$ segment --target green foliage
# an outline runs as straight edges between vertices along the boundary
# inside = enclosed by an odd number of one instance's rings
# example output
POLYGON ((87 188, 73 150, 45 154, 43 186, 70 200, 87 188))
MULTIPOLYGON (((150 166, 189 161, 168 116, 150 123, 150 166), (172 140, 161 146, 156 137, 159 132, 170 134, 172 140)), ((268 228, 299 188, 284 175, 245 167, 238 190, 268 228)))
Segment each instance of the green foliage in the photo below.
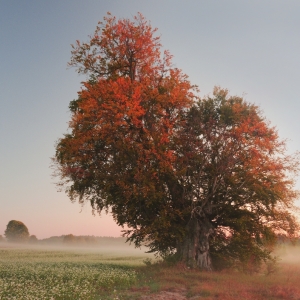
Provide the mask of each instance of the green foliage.
POLYGON ((148 267, 152 265, 153 261, 152 263, 152 259, 148 258, 147 257, 144 261, 143 259, 143 263, 147 266, 148 266, 148 267))
POLYGON ((262 116, 258 108, 239 97, 229 96, 227 91, 216 87, 213 96, 202 99, 187 113, 188 119, 186 129, 180 138, 187 140, 182 146, 182 152, 186 153, 183 163, 187 168, 188 184, 185 183, 186 195, 193 199, 192 204, 202 216, 208 218, 215 230, 210 236, 210 251, 215 268, 233 267, 253 271, 258 270, 262 262, 272 259, 271 253, 276 241, 276 233, 280 231, 287 236, 296 236, 298 225, 293 213, 293 204, 298 195, 294 188, 294 177, 297 173, 299 164, 298 155, 287 155, 285 142, 279 139, 276 130, 269 125, 262 116))
POLYGON ((28 229, 25 224, 20 221, 12 220, 7 224, 7 227, 5 231, 5 235, 8 241, 11 242, 27 242, 29 238, 29 233, 28 229))
POLYGON ((79 110, 80 106, 80 102, 83 100, 79 98, 80 99, 75 99, 71 101, 70 100, 69 106, 69 110, 74 113, 79 110))

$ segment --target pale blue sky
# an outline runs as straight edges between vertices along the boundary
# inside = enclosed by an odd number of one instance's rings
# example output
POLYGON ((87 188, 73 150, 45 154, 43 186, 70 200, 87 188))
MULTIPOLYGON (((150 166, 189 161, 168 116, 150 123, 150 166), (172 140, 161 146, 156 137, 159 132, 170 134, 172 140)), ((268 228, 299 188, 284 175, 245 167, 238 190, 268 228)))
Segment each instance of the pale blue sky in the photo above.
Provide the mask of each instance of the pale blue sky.
POLYGON ((72 204, 64 193, 58 193, 51 177, 50 160, 54 153, 54 143, 66 131, 69 118, 68 103, 75 98, 80 87, 80 81, 86 79, 77 75, 74 69, 66 69, 70 56, 71 44, 77 40, 86 41, 88 35, 93 33, 98 21, 109 11, 117 17, 131 17, 140 11, 158 30, 164 47, 174 55, 174 64, 190 76, 191 82, 199 86, 202 96, 210 93, 216 84, 230 90, 231 94, 244 95, 247 100, 261 106, 265 116, 278 128, 281 137, 289 139, 289 151, 300 150, 299 124, 300 98, 300 1, 252 0, 188 0, 184 1, 170 0, 118 0, 53 0, 49 1, 31 0, 0 0, 0 202, 0 234, 4 233, 7 223, 13 219, 23 221, 31 233, 40 238, 71 233, 78 235, 119 235, 120 230, 109 216, 93 217, 89 205, 82 209, 78 204, 72 204))

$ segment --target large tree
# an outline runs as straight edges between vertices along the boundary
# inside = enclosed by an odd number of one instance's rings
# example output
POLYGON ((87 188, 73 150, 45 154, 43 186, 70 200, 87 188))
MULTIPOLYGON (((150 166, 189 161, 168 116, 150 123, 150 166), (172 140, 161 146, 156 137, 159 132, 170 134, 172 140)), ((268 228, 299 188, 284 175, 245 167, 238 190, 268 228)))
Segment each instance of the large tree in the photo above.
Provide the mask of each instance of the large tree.
POLYGON ((133 20, 123 19, 118 20, 108 15, 85 44, 78 42, 73 48, 70 65, 77 67, 78 72, 88 76, 76 100, 70 102, 72 118, 69 124, 70 132, 58 140, 54 160, 61 182, 72 201, 90 202, 95 211, 111 210, 114 218, 118 224, 130 228, 123 233, 138 246, 145 242, 151 250, 163 254, 174 251, 190 265, 210 270, 213 262, 217 262, 219 257, 227 257, 228 262, 253 260, 258 261, 268 258, 269 252, 267 247, 274 238, 276 232, 295 233, 296 222, 289 210, 296 196, 291 176, 297 169, 296 159, 285 155, 285 144, 279 140, 275 129, 269 126, 256 107, 237 97, 229 97, 226 91, 216 88, 212 98, 199 99, 195 96, 196 90, 181 71, 172 67, 171 56, 167 50, 162 55, 160 41, 149 24, 140 13, 133 20))

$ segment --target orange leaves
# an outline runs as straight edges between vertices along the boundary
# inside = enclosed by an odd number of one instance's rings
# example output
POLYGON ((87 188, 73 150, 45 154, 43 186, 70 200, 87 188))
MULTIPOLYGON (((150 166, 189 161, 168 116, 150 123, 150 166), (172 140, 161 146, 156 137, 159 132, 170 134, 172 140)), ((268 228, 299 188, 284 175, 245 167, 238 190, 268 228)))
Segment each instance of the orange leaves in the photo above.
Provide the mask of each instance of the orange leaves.
POLYGON ((75 186, 77 181, 82 180, 82 173, 80 168, 93 170, 90 184, 86 183, 89 187, 94 186, 93 180, 109 195, 113 195, 117 202, 124 198, 129 203, 138 197, 154 199, 164 196, 162 185, 165 174, 173 172, 176 156, 174 148, 174 137, 181 126, 182 120, 182 112, 192 105, 194 97, 194 88, 180 70, 171 68, 171 54, 167 51, 161 52, 160 38, 153 36, 156 32, 140 13, 132 21, 127 19, 117 19, 109 14, 104 18, 104 23, 99 23, 94 34, 87 43, 77 42, 72 51, 70 66, 77 66, 79 73, 87 73, 90 77, 89 81, 83 83, 83 88, 79 94, 79 99, 72 103, 73 111, 72 120, 69 125, 73 136, 60 140, 60 152, 66 153, 62 163, 70 166, 66 170, 65 176, 71 176, 75 186), (101 177, 105 182, 105 186, 99 183, 101 177))
MULTIPOLYGON (((78 67, 78 73, 87 73, 92 76, 106 78, 116 78, 122 76, 128 77, 132 80, 140 80, 145 77, 153 77, 157 73, 159 69, 170 67, 169 57, 162 61, 160 57, 160 49, 161 45, 159 41, 159 37, 154 37, 155 30, 150 25, 141 14, 136 15, 133 22, 127 19, 121 19, 117 20, 109 15, 104 18, 105 23, 99 22, 94 35, 90 37, 90 41, 86 43, 77 42, 76 46, 73 45, 72 56, 69 65, 78 67)), ((168 52, 164 54, 168 56, 168 52)))

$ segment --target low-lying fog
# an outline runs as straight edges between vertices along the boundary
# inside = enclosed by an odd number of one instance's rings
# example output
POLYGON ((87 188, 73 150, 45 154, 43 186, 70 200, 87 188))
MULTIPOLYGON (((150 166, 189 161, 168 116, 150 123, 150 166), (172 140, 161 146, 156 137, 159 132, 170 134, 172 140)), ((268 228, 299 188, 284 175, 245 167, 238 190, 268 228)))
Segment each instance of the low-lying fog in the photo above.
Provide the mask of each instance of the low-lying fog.
POLYGON ((135 248, 133 244, 125 243, 117 242, 119 243, 102 243, 98 245, 75 245, 53 244, 41 244, 43 243, 31 244, 30 243, 22 244, 5 242, 0 244, 0 248, 17 248, 42 250, 57 251, 68 251, 84 253, 97 253, 106 254, 112 256, 141 256, 145 257, 146 256, 153 257, 153 254, 145 253, 150 249, 144 246, 140 248, 135 248))
MULTIPOLYGON (((133 244, 126 243, 120 240, 112 240, 111 242, 107 241, 100 244, 92 245, 74 245, 58 243, 48 244, 39 243, 35 244, 22 244, 12 243, 6 242, 0 243, 0 248, 13 248, 34 249, 38 250, 61 251, 68 251, 84 253, 97 253, 116 257, 117 256, 127 257, 132 256, 141 256, 145 257, 154 258, 154 255, 151 253, 145 253, 150 249, 144 246, 140 248, 135 248, 133 244)), ((278 262, 287 263, 300 264, 300 245, 284 245, 277 247, 273 254, 278 258, 278 262)))
POLYGON ((274 254, 278 257, 279 261, 280 262, 287 263, 300 264, 300 245, 285 245, 278 247, 274 252, 274 254))

